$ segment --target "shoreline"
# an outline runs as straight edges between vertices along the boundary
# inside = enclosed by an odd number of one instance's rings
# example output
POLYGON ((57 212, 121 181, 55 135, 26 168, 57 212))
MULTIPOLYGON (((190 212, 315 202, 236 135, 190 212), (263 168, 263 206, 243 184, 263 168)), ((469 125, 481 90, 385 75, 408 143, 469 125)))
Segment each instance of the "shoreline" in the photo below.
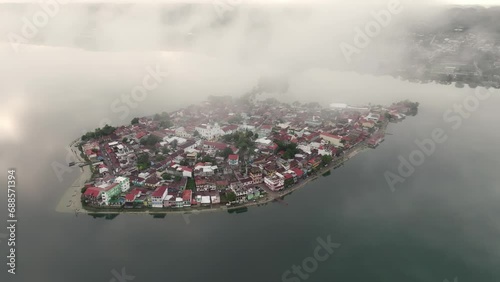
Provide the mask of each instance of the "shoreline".
MULTIPOLYGON (((317 179, 323 174, 335 169, 341 166, 352 158, 363 151, 367 149, 366 145, 362 142, 357 145, 348 152, 347 156, 342 158, 319 170, 315 174, 308 177, 281 192, 273 192, 274 196, 268 192, 268 196, 260 199, 255 202, 251 202, 235 206, 230 206, 220 205, 216 207, 202 208, 194 208, 174 210, 157 209, 149 208, 145 210, 123 209, 125 208, 109 209, 98 209, 92 208, 88 209, 82 206, 80 199, 82 186, 91 178, 90 168, 86 166, 80 168, 83 170, 81 174, 66 191, 57 206, 56 211, 62 213, 85 213, 90 215, 95 214, 161 214, 196 214, 204 212, 212 212, 236 210, 250 207, 264 205, 282 198, 306 186, 308 183, 317 179)), ((81 160, 76 150, 72 150, 77 160, 81 160)), ((71 143, 70 148, 78 141, 77 139, 71 143)), ((385 130, 387 123, 383 129, 385 130)))
MULTIPOLYGON (((125 209, 122 207, 114 209, 86 208, 82 206, 80 198, 81 196, 81 189, 86 182, 92 177, 91 172, 88 166, 81 167, 82 173, 65 192, 55 210, 61 213, 85 213, 90 215, 95 214, 152 214, 156 215, 177 214, 198 214, 204 212, 208 212, 229 211, 243 209, 250 207, 264 205, 274 201, 278 201, 288 195, 306 186, 308 183, 317 179, 322 175, 343 165, 352 158, 369 148, 364 140, 357 144, 346 152, 344 152, 344 156, 333 161, 325 167, 321 168, 313 175, 311 175, 288 188, 279 192, 270 191, 266 186, 267 196, 256 201, 234 206, 219 205, 214 207, 199 208, 182 208, 178 210, 151 208, 137 210, 133 209, 125 209)), ((81 139, 79 138, 70 143, 70 148, 75 156, 75 160, 80 161, 85 161, 79 156, 80 148, 73 146, 81 139)), ((385 135, 387 128, 391 122, 388 120, 380 127, 380 131, 385 135)))

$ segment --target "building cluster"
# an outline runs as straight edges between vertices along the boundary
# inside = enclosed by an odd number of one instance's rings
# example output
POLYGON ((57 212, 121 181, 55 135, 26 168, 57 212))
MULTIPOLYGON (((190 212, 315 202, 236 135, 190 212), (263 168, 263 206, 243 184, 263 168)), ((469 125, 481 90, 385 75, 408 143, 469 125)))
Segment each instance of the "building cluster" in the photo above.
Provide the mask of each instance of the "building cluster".
POLYGON ((82 142, 82 152, 93 165, 93 179, 86 186, 82 196, 82 202, 93 207, 158 208, 181 208, 243 203, 260 199, 266 194, 284 190, 303 180, 323 167, 343 158, 346 153, 360 146, 376 146, 383 141, 385 125, 390 121, 403 119, 411 110, 410 102, 402 102, 386 107, 379 106, 355 107, 339 104, 324 108, 315 103, 301 104, 297 102, 292 104, 279 103, 275 100, 255 101, 242 99, 235 101, 229 97, 212 97, 209 101, 165 114, 139 118, 130 125, 119 127, 110 135, 82 142))
POLYGON ((487 86, 500 88, 500 43, 497 37, 485 32, 481 33, 476 30, 457 25, 445 30, 441 30, 434 32, 427 32, 425 27, 420 31, 418 29, 409 34, 410 40, 406 43, 408 55, 406 61, 402 62, 400 71, 403 76, 410 79, 431 80, 449 84, 456 82, 458 86, 463 87, 464 83, 477 86, 487 86))

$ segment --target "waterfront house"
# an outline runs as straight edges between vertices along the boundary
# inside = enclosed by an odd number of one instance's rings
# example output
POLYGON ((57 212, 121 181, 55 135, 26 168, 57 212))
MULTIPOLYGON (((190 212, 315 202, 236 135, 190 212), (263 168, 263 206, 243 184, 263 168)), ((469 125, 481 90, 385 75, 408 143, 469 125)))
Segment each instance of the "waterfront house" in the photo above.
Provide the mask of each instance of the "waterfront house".
POLYGON ((108 184, 103 185, 98 187, 103 188, 102 198, 105 204, 108 205, 113 198, 115 198, 121 194, 122 190, 121 191, 121 187, 118 183, 114 183, 110 185, 108 184))
POLYGON ((275 172, 264 178, 264 182, 268 188, 272 190, 273 191, 278 191, 283 189, 284 187, 284 176, 281 174, 277 172, 275 172))
POLYGON ((337 135, 330 134, 330 133, 323 132, 320 134, 321 138, 322 138, 326 141, 337 147, 344 147, 344 145, 342 142, 342 137, 337 135))
POLYGON ((151 195, 151 199, 152 207, 155 208, 162 208, 163 206, 163 202, 167 195, 168 191, 168 187, 166 186, 161 186, 157 188, 156 188, 154 192, 151 195))
POLYGON ((190 207, 192 202, 193 198, 192 190, 184 190, 182 193, 183 206, 186 207, 190 207))

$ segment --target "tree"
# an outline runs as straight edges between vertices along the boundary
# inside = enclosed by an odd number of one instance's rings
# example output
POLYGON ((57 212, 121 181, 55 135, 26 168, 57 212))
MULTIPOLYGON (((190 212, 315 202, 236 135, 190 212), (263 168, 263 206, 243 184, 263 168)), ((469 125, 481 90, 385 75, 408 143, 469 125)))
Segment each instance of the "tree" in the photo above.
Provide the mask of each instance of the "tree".
POLYGON ((138 124, 139 122, 139 118, 135 117, 137 118, 133 118, 131 122, 132 126, 134 124, 138 124))
POLYGON ((141 145, 149 146, 153 146, 157 144, 157 143, 161 141, 162 140, 158 137, 154 135, 150 134, 148 137, 141 139, 140 144, 141 142, 141 145))
POLYGON ((333 160, 332 156, 328 155, 323 155, 321 158, 321 164, 324 166, 330 164, 333 160))
POLYGON ((175 151, 176 149, 178 144, 178 140, 176 139, 174 139, 171 144, 171 146, 175 151))
POLYGON ((227 147, 221 152, 221 156, 225 158, 223 159, 227 159, 229 155, 233 154, 233 150, 229 147, 227 147))
POLYGON ((193 134, 194 137, 199 137, 200 135, 200 134, 196 129, 193 134))
POLYGON ((163 147, 162 149, 162 153, 164 154, 168 154, 170 151, 167 147, 163 147))
POLYGON ((226 199, 229 201, 227 202, 232 202, 236 200, 236 194, 233 192, 231 191, 226 193, 226 199))
POLYGON ((149 154, 145 153, 141 154, 140 154, 137 159, 137 166, 139 170, 143 170, 149 168, 151 164, 149 157, 149 154))
POLYGON ((99 138, 105 136, 111 135, 116 129, 116 128, 106 124, 102 129, 100 128, 95 129, 93 132, 88 132, 81 137, 82 141, 84 141, 95 138, 99 138))
POLYGON ((127 143, 128 142, 128 138, 124 137, 122 140, 123 143, 127 143))
POLYGON ((162 179, 165 180, 171 180, 172 178, 170 174, 166 173, 162 174, 162 179))
POLYGON ((156 155, 155 157, 155 161, 160 162, 166 159, 165 156, 161 155, 156 155))

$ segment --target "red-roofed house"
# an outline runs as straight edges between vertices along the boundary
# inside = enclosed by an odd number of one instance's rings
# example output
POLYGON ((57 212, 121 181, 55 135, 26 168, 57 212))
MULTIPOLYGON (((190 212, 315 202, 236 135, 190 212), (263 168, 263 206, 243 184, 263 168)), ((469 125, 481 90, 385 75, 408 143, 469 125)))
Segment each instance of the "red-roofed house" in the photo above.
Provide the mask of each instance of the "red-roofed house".
POLYGON ((101 194, 104 191, 100 188, 96 187, 91 187, 87 188, 83 195, 85 197, 91 199, 98 199, 101 194))
POLYGON ((215 150, 219 150, 221 151, 225 149, 228 145, 224 143, 219 142, 215 142, 205 141, 203 143, 203 148, 206 149, 215 150))
POLYGON ((182 199, 184 203, 184 207, 190 207, 193 199, 192 194, 192 190, 184 190, 182 193, 182 199))
POLYGON ((125 201, 130 203, 135 201, 136 197, 137 197, 136 194, 132 193, 128 193, 125 198, 125 201))
POLYGON ((147 135, 147 133, 142 131, 138 132, 136 135, 136 139, 140 140, 141 139, 145 136, 147 135))
POLYGON ((228 161, 229 165, 238 165, 239 161, 239 156, 234 154, 232 154, 228 156, 228 161))
POLYGON ((324 140, 329 142, 335 146, 338 147, 343 147, 344 145, 345 144, 341 143, 342 137, 337 135, 329 134, 331 133, 322 132, 320 135, 324 140))
POLYGON ((162 208, 163 206, 163 201, 166 197, 168 192, 168 187, 166 186, 160 186, 152 193, 151 198, 152 203, 152 207, 157 208, 162 208))

